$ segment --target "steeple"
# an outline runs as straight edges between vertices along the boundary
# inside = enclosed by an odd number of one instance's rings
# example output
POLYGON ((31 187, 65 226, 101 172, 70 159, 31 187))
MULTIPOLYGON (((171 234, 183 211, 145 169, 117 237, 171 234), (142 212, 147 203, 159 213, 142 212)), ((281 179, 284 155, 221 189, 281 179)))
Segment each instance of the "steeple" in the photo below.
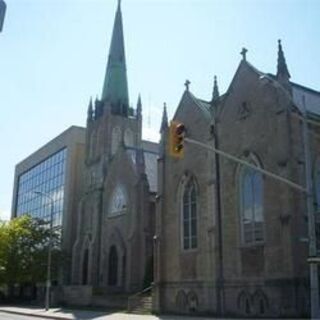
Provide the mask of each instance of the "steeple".
POLYGON ((115 17, 111 43, 106 71, 101 100, 110 104, 113 113, 128 116, 129 104, 128 89, 126 69, 125 53, 123 29, 121 6, 121 1, 118 0, 118 5, 115 17))
POLYGON ((217 81, 217 77, 215 74, 214 79, 213 93, 212 96, 212 105, 216 104, 219 100, 220 94, 219 96, 219 91, 217 81))
POLYGON ((89 102, 87 114, 87 120, 88 122, 93 120, 93 110, 92 97, 91 97, 89 102))
POLYGON ((282 48, 281 41, 279 38, 278 43, 278 55, 277 72, 277 76, 278 80, 282 80, 284 79, 288 81, 289 81, 290 77, 291 77, 289 72, 287 66, 283 51, 282 48))
POLYGON ((141 97, 140 93, 138 97, 137 106, 136 113, 138 118, 142 118, 142 106, 141 97))
POLYGON ((166 103, 164 103, 162 118, 161 126, 160 129, 160 133, 164 132, 168 127, 168 119, 167 112, 166 103))

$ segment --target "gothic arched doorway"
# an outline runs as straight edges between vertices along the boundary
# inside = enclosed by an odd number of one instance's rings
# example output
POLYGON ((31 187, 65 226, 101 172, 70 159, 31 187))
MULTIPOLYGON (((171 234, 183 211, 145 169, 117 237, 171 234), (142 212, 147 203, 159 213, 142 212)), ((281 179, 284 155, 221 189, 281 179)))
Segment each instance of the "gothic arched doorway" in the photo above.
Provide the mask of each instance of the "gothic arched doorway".
POLYGON ((116 286, 118 283, 118 267, 119 263, 118 258, 118 253, 116 248, 113 244, 110 248, 109 255, 109 261, 108 266, 109 264, 108 273, 108 284, 111 286, 116 286))

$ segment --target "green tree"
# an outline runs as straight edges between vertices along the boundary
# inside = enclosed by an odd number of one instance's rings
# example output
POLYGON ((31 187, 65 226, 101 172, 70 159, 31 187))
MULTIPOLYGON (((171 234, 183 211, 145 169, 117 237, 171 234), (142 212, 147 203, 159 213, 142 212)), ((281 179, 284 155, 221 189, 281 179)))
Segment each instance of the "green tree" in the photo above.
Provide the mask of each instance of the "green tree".
MULTIPOLYGON (((48 223, 39 219, 25 215, 14 219, 9 222, 0 224, 0 284, 4 284, 8 285, 9 290, 16 284, 22 285, 29 284, 34 284, 45 281, 46 277, 47 258, 50 235, 50 231, 48 223)), ((59 231, 54 228, 52 236, 52 279, 56 279, 59 267, 58 264, 61 260, 60 243, 59 231)))

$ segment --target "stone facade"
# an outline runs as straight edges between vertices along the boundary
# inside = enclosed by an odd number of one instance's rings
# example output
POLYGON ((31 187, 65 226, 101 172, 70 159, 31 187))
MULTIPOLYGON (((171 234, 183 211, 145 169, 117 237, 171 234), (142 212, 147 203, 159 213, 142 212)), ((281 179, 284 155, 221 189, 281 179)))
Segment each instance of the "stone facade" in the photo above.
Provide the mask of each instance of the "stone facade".
MULTIPOLYGON (((292 82, 279 41, 277 76, 260 72, 246 60, 246 50, 242 51, 243 58, 226 93, 219 96, 216 78, 211 102, 196 97, 191 93, 188 82, 173 119, 184 124, 189 142, 184 144, 183 159, 174 159, 169 153, 169 126, 165 107, 161 127, 161 139, 159 144, 142 140, 142 105, 140 96, 135 110, 129 104, 121 9, 119 0, 101 99, 89 103, 85 133, 85 141, 69 162, 67 180, 74 188, 66 192, 66 206, 63 224, 65 246, 72 257, 64 280, 63 297, 65 302, 82 305, 119 306, 127 302, 127 296, 140 291, 151 283, 153 277, 153 308, 155 312, 252 317, 295 317, 308 315, 310 308, 308 253, 308 233, 306 199, 304 193, 284 183, 262 174, 260 170, 265 170, 301 186, 305 187, 305 149, 301 119, 305 112, 308 116, 315 212, 320 211, 320 172, 319 135, 320 93, 292 82), (211 151, 213 147, 246 162, 241 164, 211 151)), ((27 168, 39 160, 34 158, 27 168)), ((317 229, 320 221, 316 215, 317 229)), ((21 172, 26 168, 20 164, 21 172)))
POLYGON ((141 290, 144 283, 146 267, 152 258, 152 242, 153 230, 152 223, 154 211, 154 191, 149 186, 148 173, 156 168, 157 144, 141 141, 141 127, 139 118, 122 118, 122 116, 105 113, 104 118, 92 123, 88 123, 87 150, 92 150, 87 155, 84 173, 84 192, 80 201, 79 210, 79 220, 77 238, 74 246, 73 263, 73 284, 89 284, 100 287, 108 287, 109 291, 134 292, 141 290), (137 138, 133 145, 125 145, 125 135, 130 129, 132 136, 137 138), (100 130, 108 133, 102 133, 107 139, 100 139, 101 144, 95 142, 95 132, 100 130), (115 131, 121 134, 120 142, 111 139, 115 131), (146 157, 151 158, 151 163, 146 163, 146 157), (113 258, 116 262, 115 267, 112 263, 113 258), (103 151, 105 146, 108 151, 103 151), (90 145, 94 143, 94 148, 90 145), (117 147, 112 146, 116 143, 117 147))
MULTIPOLYGON (((308 254, 308 242, 302 241, 308 237, 306 199, 304 193, 289 186, 285 183, 264 175, 244 165, 213 153, 207 149, 191 143, 185 143, 183 159, 172 159, 166 150, 168 146, 168 128, 163 126, 158 167, 159 179, 156 228, 154 309, 159 312, 169 312, 187 314, 195 313, 255 317, 303 316, 309 313, 310 305, 308 254), (196 196, 190 207, 185 191, 190 180, 195 184, 196 196), (191 235, 196 237, 196 244, 190 247, 184 242, 191 235)), ((245 54, 226 93, 219 96, 216 82, 212 101, 206 102, 194 97, 187 86, 173 119, 185 124, 187 137, 230 154, 254 166, 271 172, 304 187, 305 183, 305 158, 301 117, 306 107, 309 120, 314 186, 314 202, 316 210, 319 206, 319 156, 318 121, 320 113, 320 93, 291 82, 281 45, 279 41, 278 72, 276 76, 260 72, 246 61, 245 54)))
POLYGON ((129 101, 126 70, 121 9, 119 2, 116 14, 104 85, 101 99, 89 103, 88 112, 86 134, 85 161, 78 212, 77 236, 73 247, 72 266, 72 285, 87 287, 92 286, 91 304, 101 303, 101 295, 124 294, 136 293, 151 284, 153 259, 152 244, 154 232, 155 197, 157 189, 156 173, 158 152, 158 144, 142 140, 142 104, 140 96, 135 110, 129 107, 129 101))

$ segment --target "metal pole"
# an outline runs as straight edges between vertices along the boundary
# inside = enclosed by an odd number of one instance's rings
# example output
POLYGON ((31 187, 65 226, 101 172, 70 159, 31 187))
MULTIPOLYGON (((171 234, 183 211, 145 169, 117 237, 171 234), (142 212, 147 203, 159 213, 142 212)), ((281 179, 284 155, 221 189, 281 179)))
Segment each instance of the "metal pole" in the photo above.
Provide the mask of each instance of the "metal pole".
MULTIPOLYGON (((223 247, 222 224, 222 219, 221 206, 222 208, 221 199, 221 192, 220 183, 221 185, 220 176, 220 157, 218 153, 215 153, 215 164, 216 186, 216 192, 215 194, 217 199, 216 203, 217 217, 218 233, 217 231, 218 249, 218 264, 217 295, 217 305, 218 315, 223 316, 225 307, 224 282, 224 270, 223 265, 224 261, 223 252, 223 247)), ((218 123, 216 114, 214 114, 213 119, 214 123, 213 124, 213 133, 214 145, 213 143, 215 149, 219 149, 218 123)))
POLYGON ((45 302, 45 310, 48 311, 50 306, 50 299, 51 279, 51 260, 52 242, 52 238, 53 218, 53 210, 54 208, 53 201, 51 198, 51 204, 50 223, 49 237, 48 252, 47 271, 46 291, 45 302))
MULTIPOLYGON (((306 192, 307 200, 308 231, 309 245, 309 257, 316 257, 317 253, 316 243, 315 222, 315 216, 313 190, 312 175, 310 147, 308 127, 307 118, 307 112, 305 104, 305 99, 303 96, 303 107, 304 107, 302 120, 303 130, 303 138, 305 161, 305 172, 306 184, 307 194, 306 192)), ((319 319, 319 295, 318 272, 318 265, 314 262, 310 262, 310 285, 311 307, 311 319, 319 319)))
POLYGON ((251 163, 248 162, 230 154, 212 147, 208 146, 204 143, 189 138, 185 138, 185 141, 189 143, 194 144, 207 149, 220 155, 228 159, 236 162, 246 166, 274 179, 282 182, 285 183, 294 189, 301 191, 304 193, 308 192, 307 191, 304 187, 283 177, 277 175, 273 173, 262 168, 256 166, 251 163))
POLYGON ((53 228, 53 223, 54 203, 52 197, 45 193, 40 191, 35 191, 34 193, 41 196, 45 197, 50 200, 50 206, 51 208, 50 213, 49 242, 48 247, 47 268, 46 284, 45 299, 45 310, 48 311, 50 307, 50 299, 51 279, 51 266, 52 256, 51 258, 52 252, 52 238, 53 232, 52 234, 53 228))

